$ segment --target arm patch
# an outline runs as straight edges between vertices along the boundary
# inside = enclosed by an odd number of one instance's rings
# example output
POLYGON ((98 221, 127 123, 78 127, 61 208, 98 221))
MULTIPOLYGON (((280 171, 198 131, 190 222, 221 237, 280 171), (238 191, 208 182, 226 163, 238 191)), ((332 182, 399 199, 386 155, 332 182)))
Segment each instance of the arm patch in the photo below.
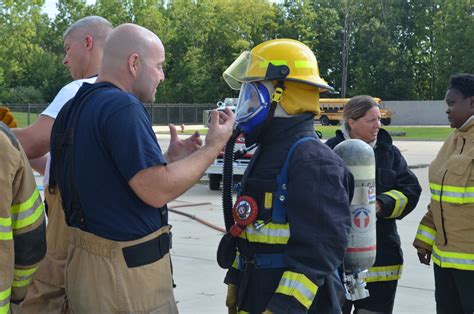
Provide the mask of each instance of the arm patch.
POLYGON ((25 233, 14 235, 14 243, 15 261, 15 265, 24 266, 28 266, 33 265, 39 262, 43 259, 46 254, 46 224, 44 220, 41 225, 40 225, 35 229, 25 233))

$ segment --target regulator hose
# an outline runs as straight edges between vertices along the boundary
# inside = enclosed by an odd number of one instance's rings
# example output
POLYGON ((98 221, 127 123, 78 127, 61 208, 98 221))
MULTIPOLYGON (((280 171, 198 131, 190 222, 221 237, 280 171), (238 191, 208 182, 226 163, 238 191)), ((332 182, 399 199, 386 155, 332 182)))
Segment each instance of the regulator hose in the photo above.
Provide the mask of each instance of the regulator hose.
POLYGON ((230 138, 226 144, 224 154, 223 177, 223 182, 222 201, 224 220, 227 233, 234 224, 234 222, 232 215, 233 199, 232 201, 233 173, 233 169, 234 151, 235 141, 241 132, 238 128, 235 128, 230 138))

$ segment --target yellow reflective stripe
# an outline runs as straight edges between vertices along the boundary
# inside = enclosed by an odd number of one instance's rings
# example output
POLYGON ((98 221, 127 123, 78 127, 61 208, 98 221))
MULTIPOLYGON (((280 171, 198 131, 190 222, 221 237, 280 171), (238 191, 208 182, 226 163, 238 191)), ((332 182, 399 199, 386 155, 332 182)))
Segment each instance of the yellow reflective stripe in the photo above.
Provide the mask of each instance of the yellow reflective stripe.
POLYGON ((449 192, 463 192, 474 193, 474 187, 462 187, 445 185, 441 185, 433 183, 430 183, 430 188, 434 190, 441 191, 441 190, 449 192))
POLYGON ((437 232, 437 231, 428 227, 424 225, 420 224, 417 231, 416 238, 423 242, 427 243, 430 247, 431 246, 433 245, 436 238, 437 232))
MULTIPOLYGON (((294 66, 295 64, 295 68, 301 68, 312 69, 316 67, 317 67, 317 63, 315 61, 303 60, 296 60, 294 66)), ((266 60, 258 63, 259 67, 262 68, 267 68, 269 63, 271 63, 276 66, 283 65, 288 65, 288 64, 287 60, 266 60)))
POLYGON ((14 205, 11 206, 11 213, 19 213, 25 211, 29 209, 33 206, 35 202, 40 196, 38 189, 35 188, 32 194, 29 199, 22 203, 14 205))
POLYGON ((272 208, 272 193, 266 192, 265 195, 264 202, 264 206, 267 210, 268 209, 272 208))
POLYGON ((0 301, 0 314, 9 314, 10 312, 10 300, 8 299, 6 304, 3 304, 1 300, 0 301))
POLYGON ((251 314, 249 312, 241 310, 240 310, 236 313, 241 314, 251 314))
POLYGON ((271 63, 276 66, 283 65, 288 65, 287 61, 285 60, 266 60, 258 63, 259 67, 262 68, 267 68, 269 64, 270 63, 271 63))
POLYGON ((297 299, 305 308, 309 309, 316 295, 318 288, 318 286, 308 279, 304 274, 296 273, 289 271, 285 271, 281 279, 278 287, 275 293, 280 293, 286 295, 291 296, 297 299))
POLYGON ((391 266, 370 267, 366 276, 367 277, 363 279, 367 282, 392 281, 394 280, 398 280, 402 277, 401 276, 403 268, 403 265, 394 265, 392 266, 391 266))
POLYGON ((434 243, 433 247, 432 258, 434 262, 439 266, 443 268, 453 268, 457 269, 464 270, 474 271, 474 254, 464 253, 448 252, 440 250, 434 243))
POLYGON ((317 63, 315 61, 303 60, 296 60, 295 63, 295 68, 307 68, 312 69, 317 67, 317 63))
POLYGON ((432 196, 431 198, 436 201, 441 201, 442 196, 442 201, 450 203, 459 204, 474 203, 474 187, 463 187, 444 185, 442 186, 438 184, 430 183, 430 188, 432 196))
POLYGON ((44 212, 44 206, 38 191, 36 188, 35 191, 28 201, 21 204, 12 206, 12 221, 13 229, 19 229, 30 225, 34 223, 41 217, 44 212))
MULTIPOLYGON (((462 197, 446 196, 443 191, 443 195, 442 199, 444 202, 456 204, 461 204, 474 203, 474 197, 462 197)), ((431 200, 432 198, 432 200, 440 202, 442 200, 441 199, 440 195, 438 195, 432 194, 431 200)))
POLYGON ((395 200, 395 205, 392 213, 389 218, 395 218, 400 216, 407 205, 408 199, 404 194, 399 191, 395 190, 392 190, 382 193, 390 197, 395 200))
POLYGON ((33 268, 21 269, 15 269, 14 272, 14 279, 12 285, 14 287, 23 287, 29 285, 32 279, 34 274, 36 271, 38 267, 31 267, 33 268))
MULTIPOLYGON (((285 244, 288 242, 290 235, 289 224, 276 224, 271 222, 266 224, 261 228, 257 230, 253 225, 250 225, 241 233, 240 238, 246 239, 250 242, 254 242, 270 244, 285 244)), ((264 222, 261 220, 257 220, 257 224, 264 222)))
POLYGON ((0 314, 8 314, 10 309, 10 304, 11 288, 9 287, 8 289, 1 291, 0 292, 0 314))
POLYGON ((5 217, 0 217, 0 226, 7 227, 11 227, 11 219, 10 217, 4 218, 5 217))
POLYGON ((13 238, 12 227, 11 222, 11 218, 6 218, 0 217, 0 240, 12 240, 13 238))

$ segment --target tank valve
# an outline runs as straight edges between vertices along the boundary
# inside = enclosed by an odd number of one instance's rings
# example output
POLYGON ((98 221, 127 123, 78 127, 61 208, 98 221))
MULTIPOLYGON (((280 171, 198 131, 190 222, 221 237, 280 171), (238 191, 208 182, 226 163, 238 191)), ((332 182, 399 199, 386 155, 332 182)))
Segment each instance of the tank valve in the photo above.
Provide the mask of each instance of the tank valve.
POLYGON ((344 284, 346 292, 346 299, 353 301, 369 297, 369 291, 365 289, 366 283, 363 279, 367 277, 368 270, 366 269, 355 273, 344 273, 344 284))

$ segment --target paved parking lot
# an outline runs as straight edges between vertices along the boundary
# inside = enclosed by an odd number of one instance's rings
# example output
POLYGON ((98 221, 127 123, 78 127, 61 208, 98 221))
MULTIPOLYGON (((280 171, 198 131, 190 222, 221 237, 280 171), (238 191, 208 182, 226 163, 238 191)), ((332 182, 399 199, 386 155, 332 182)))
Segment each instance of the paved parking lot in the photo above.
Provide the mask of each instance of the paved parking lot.
MULTIPOLYGON (((172 251, 175 270, 175 278, 177 285, 175 292, 179 308, 181 313, 225 313, 225 298, 226 286, 222 283, 225 273, 217 264, 215 260, 216 248, 222 234, 193 220, 170 212, 170 221, 173 225, 174 237, 174 246, 172 251)), ((397 225, 401 238, 405 261, 403 274, 399 284, 395 306, 394 313, 435 314, 433 266, 426 266, 419 263, 415 250, 411 244, 414 238, 418 224, 425 212, 430 197, 428 189, 428 168, 423 166, 429 164, 441 146, 443 142, 396 142, 422 185, 423 191, 417 208, 397 225)), ((206 202, 210 203, 206 205, 185 207, 180 209, 223 227, 223 222, 220 191, 210 191, 206 184, 198 184, 169 206, 206 202)))
MULTIPOLYGON (((225 271, 219 268, 215 259, 217 246, 222 234, 190 218, 173 213, 169 213, 169 218, 173 233, 173 247, 171 251, 174 270, 174 278, 177 285, 175 293, 180 313, 187 314, 205 313, 210 314, 226 313, 225 302, 226 287, 223 283, 225 271)), ((411 245, 417 229, 418 223, 425 212, 429 199, 427 173, 428 169, 422 166, 429 164, 441 146, 442 142, 396 142, 420 181, 423 191, 418 205, 414 212, 398 223, 405 259, 404 271, 399 284, 395 306, 394 313, 430 314, 435 312, 433 272, 432 267, 421 265, 418 261, 415 250, 411 245)), ((206 183, 202 181, 169 205, 182 211, 196 216, 220 227, 224 227, 221 203, 221 191, 210 191, 206 183)), ((165 152, 169 140, 167 135, 158 135, 159 142, 165 152)), ((42 184, 40 176, 37 183, 42 184)))

